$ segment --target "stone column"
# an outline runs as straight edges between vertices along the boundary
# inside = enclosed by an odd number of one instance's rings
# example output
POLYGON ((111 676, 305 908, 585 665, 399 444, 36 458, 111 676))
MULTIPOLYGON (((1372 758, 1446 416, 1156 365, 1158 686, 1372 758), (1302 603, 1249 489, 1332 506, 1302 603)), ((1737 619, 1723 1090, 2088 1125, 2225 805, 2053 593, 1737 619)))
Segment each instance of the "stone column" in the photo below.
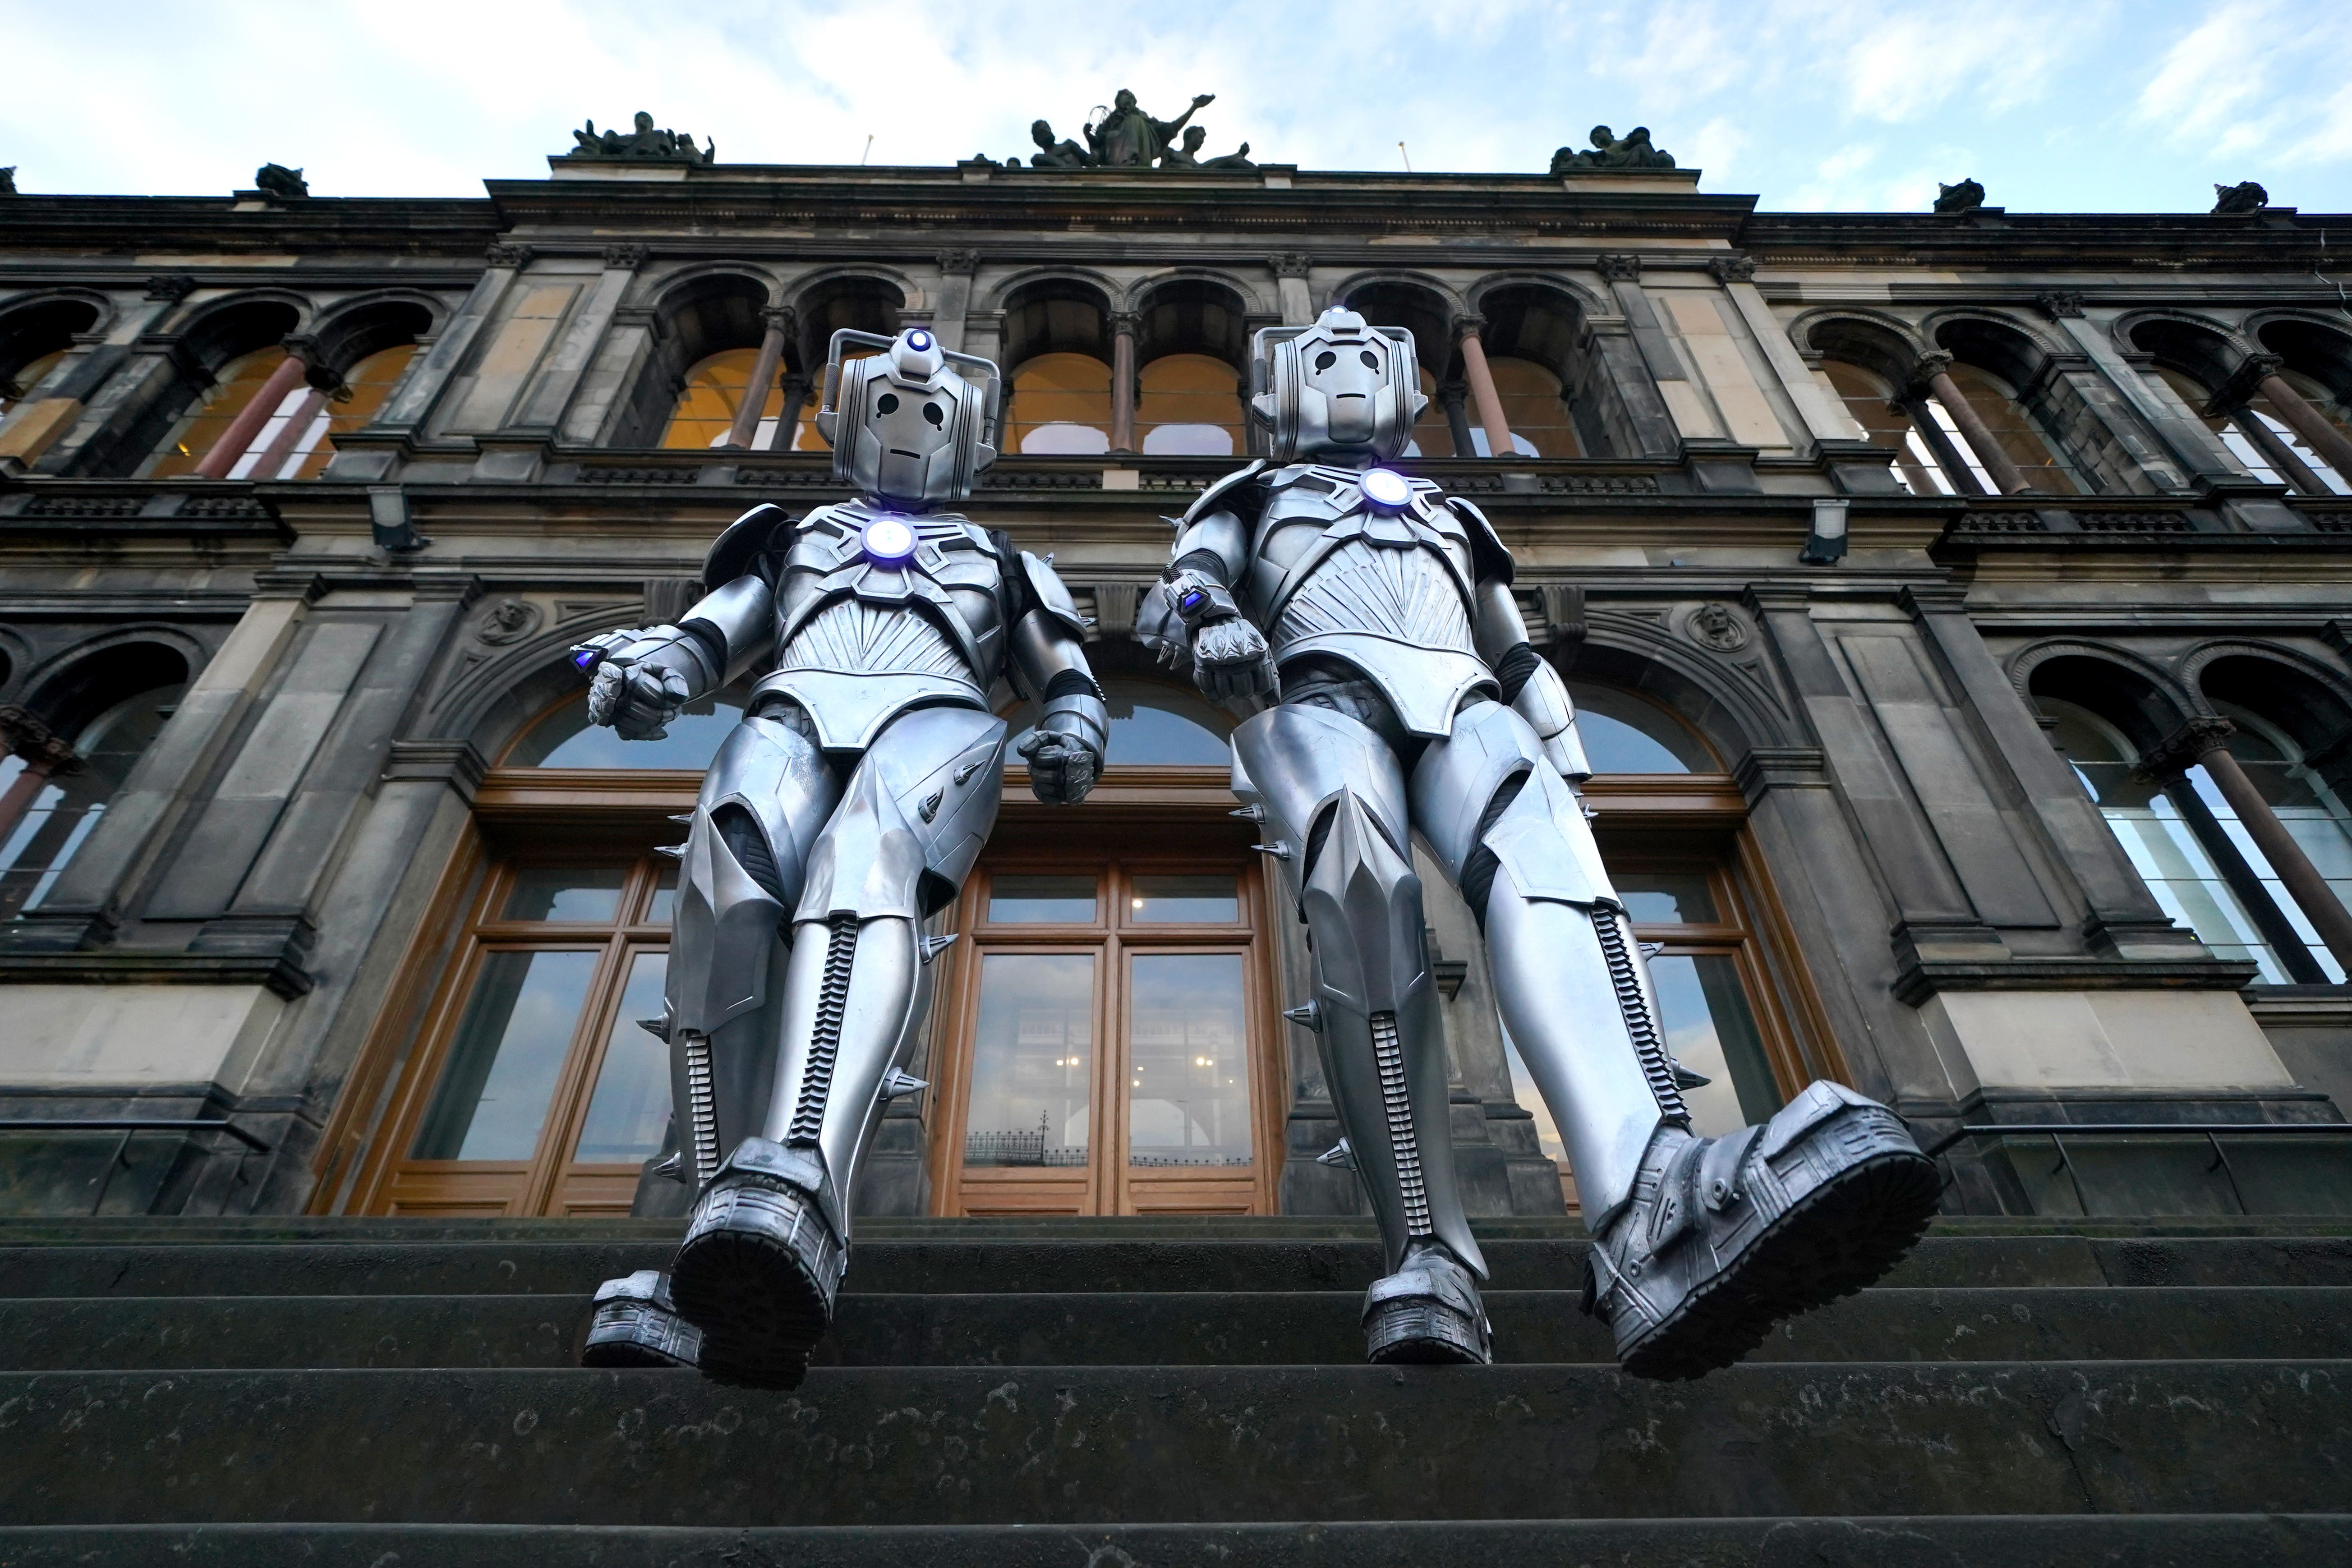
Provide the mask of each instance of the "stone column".
POLYGON ((2337 962, 2352 973, 2352 916, 2227 748, 2226 741, 2237 729, 2230 721, 2217 717, 2192 720, 2143 756, 2143 765, 2158 775, 2183 771, 2191 764, 2202 764, 2281 880, 2337 962))
POLYGON ((2262 419, 2242 405, 2233 413, 2238 427, 2294 489, 2306 496, 2330 496, 2334 494, 2313 468, 2262 419))
POLYGON ((289 348, 287 356, 234 418, 194 470, 196 478, 225 479, 279 404, 303 379, 307 366, 289 348))
POLYGON ((769 387, 774 384, 785 342, 794 320, 794 313, 789 307, 768 307, 761 311, 766 329, 749 377, 744 400, 737 412, 725 444, 730 447, 749 449, 752 447, 769 387))
POLYGON ((1508 459, 1514 451, 1507 426, 1479 336, 1485 324, 1484 318, 1473 315, 1455 318, 1453 324, 1471 395, 1477 406, 1480 425, 1486 434, 1490 457, 1508 459))
POLYGON ((41 720, 27 710, 13 704, 0 708, 0 756, 13 755, 22 758, 26 767, 0 797, 0 839, 6 838, 50 778, 81 772, 82 762, 64 739, 54 734, 41 720))
POLYGON ((1268 263, 1277 280, 1278 301, 1284 326, 1302 326, 1311 324, 1315 318, 1308 279, 1312 258, 1302 253, 1286 253, 1270 258, 1268 263))
POLYGON ((2352 441, 2273 370, 2263 375, 2259 388, 2279 411, 2281 417, 2303 437, 2312 449, 2348 481, 2352 481, 2352 441))
POLYGON ((1110 451, 1126 454, 1136 451, 1135 422, 1137 395, 1136 335, 1140 321, 1135 313, 1121 311, 1110 316, 1113 342, 1110 451))
POLYGON ((1465 408, 1468 388, 1466 382, 1455 380, 1440 383, 1437 391, 1456 458, 1471 458, 1476 455, 1465 408))
POLYGON ((812 376, 799 372, 791 372, 782 376, 782 384, 783 397, 777 426, 767 449, 772 451, 790 451, 794 449, 793 443, 797 429, 813 388, 812 376))
POLYGON ((982 258, 977 249, 950 249, 940 252, 938 259, 944 277, 930 326, 941 347, 953 352, 968 352, 965 348, 966 325, 975 274, 982 258))
POLYGON ((2017 494, 2033 488, 2020 469, 1997 443, 1977 412, 1948 374, 1953 360, 1949 353, 1937 351, 1922 355, 1913 373, 1915 380, 1947 408, 2000 494, 2017 494))

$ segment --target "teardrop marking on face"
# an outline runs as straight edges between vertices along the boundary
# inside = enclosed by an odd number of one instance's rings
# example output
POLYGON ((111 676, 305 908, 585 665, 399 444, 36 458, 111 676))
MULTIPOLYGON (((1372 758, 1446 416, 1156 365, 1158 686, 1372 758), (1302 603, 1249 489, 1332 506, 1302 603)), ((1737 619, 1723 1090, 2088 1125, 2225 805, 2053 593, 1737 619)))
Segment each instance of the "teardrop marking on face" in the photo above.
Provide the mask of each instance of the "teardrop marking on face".
POLYGON ((895 394, 886 392, 879 396, 877 405, 877 412, 886 416, 895 413, 899 405, 899 401, 895 394))
POLYGON ((1329 370, 1337 362, 1337 354, 1328 350, 1318 354, 1315 363, 1315 367, 1318 372, 1329 370))
POLYGON ((923 405, 923 416, 934 428, 944 428, 944 413, 940 404, 935 401, 927 401, 923 405))

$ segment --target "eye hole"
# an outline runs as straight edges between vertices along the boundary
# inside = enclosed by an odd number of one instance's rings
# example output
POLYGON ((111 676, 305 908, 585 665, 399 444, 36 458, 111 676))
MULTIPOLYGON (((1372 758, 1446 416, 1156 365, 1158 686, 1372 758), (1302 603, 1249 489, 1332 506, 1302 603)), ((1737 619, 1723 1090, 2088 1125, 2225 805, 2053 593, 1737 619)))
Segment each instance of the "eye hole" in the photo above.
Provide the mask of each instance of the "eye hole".
POLYGON ((1318 356, 1315 367, 1318 372, 1329 370, 1336 363, 1336 354, 1327 350, 1318 356))
POLYGON ((878 412, 886 416, 896 412, 899 405, 899 400, 893 393, 884 393, 879 398, 877 405, 878 412))
POLYGON ((935 427, 943 427, 944 418, 940 405, 935 402, 927 402, 923 406, 924 417, 935 427))
POLYGON ((1360 356, 1362 363, 1368 368, 1376 371, 1380 370, 1380 362, 1377 356, 1370 350, 1360 352, 1360 356))

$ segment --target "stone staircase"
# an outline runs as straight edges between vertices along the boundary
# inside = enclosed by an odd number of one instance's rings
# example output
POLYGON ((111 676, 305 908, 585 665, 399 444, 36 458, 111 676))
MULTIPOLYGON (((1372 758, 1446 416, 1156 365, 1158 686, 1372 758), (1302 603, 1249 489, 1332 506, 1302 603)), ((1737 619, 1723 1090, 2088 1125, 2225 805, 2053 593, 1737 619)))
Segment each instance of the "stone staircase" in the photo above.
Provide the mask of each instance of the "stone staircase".
POLYGON ((1366 1367, 1355 1319, 1376 1246, 1354 1221, 865 1222, 835 1334, 796 1394, 729 1390, 684 1373, 580 1371, 570 1363, 599 1279, 667 1260, 671 1223, 121 1220, 0 1226, 0 1564, 166 1562, 188 1568, 455 1564, 1136 1565, 1918 1564, 2345 1563, 2352 1560, 2352 1226, 1944 1221, 1885 1284, 1786 1325, 1744 1364, 1689 1384, 1628 1380, 1575 1303, 1585 1246, 1571 1222, 1484 1222, 1498 1364, 1489 1369, 1366 1367))

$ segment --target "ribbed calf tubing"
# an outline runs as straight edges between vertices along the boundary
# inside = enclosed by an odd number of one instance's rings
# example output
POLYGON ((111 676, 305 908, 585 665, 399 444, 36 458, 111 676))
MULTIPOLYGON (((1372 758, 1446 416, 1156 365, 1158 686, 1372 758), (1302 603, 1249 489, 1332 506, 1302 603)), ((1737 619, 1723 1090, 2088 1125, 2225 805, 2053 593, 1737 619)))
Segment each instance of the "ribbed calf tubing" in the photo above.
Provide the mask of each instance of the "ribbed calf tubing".
POLYGON ((1591 915, 1625 1025, 1646 1079, 1665 1120, 1688 1125, 1690 1116, 1680 1094, 1667 1054, 1660 1041, 1620 915, 1611 909, 1595 908, 1591 915))
POLYGON ((1370 1023, 1390 1138, 1409 1237, 1424 1238, 1433 1234, 1429 1205, 1417 1142, 1395 1015, 1385 1011, 1370 1015, 1370 1023))
POLYGON ((859 930, 856 915, 846 913, 834 915, 828 923, 828 947, 816 1017, 801 1089, 785 1141, 793 1144, 816 1142, 820 1135, 845 1019, 859 930))

